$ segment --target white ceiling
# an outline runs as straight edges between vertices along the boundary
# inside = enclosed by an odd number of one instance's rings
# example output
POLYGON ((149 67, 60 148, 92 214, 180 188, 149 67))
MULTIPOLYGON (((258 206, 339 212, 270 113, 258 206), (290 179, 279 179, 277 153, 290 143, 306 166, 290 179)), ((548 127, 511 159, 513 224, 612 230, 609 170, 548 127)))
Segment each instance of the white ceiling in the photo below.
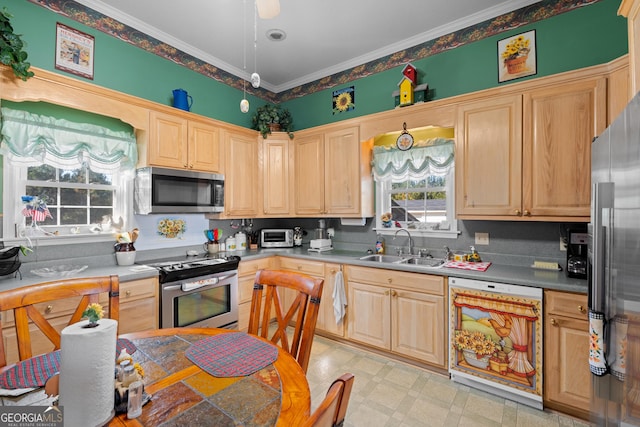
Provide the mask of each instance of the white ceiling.
POLYGON ((254 1, 248 0, 75 0, 80 3, 230 73, 247 79, 256 68, 262 79, 262 87, 276 93, 337 73, 438 37, 537 2, 536 0, 280 0, 281 14, 270 20, 257 19, 257 49, 254 53, 254 1), (271 29, 280 29, 286 33, 286 40, 276 42, 266 39, 266 32, 271 29))

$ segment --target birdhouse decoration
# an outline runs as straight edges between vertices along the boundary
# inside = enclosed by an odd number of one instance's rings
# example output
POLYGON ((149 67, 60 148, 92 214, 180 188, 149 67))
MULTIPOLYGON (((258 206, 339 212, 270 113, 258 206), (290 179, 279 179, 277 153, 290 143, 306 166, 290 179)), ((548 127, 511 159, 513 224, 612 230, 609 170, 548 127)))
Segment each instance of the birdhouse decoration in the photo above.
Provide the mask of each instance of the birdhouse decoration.
POLYGON ((411 105, 417 102, 422 102, 426 100, 426 93, 429 85, 425 84, 417 85, 418 74, 417 70, 413 64, 407 62, 402 71, 402 78, 398 84, 399 90, 392 93, 395 99, 395 105, 401 107, 411 105))
POLYGON ((412 64, 408 63, 405 66, 402 72, 403 76, 401 81, 399 82, 400 98, 400 106, 408 105, 412 105, 414 102, 414 89, 416 84, 417 76, 417 70, 412 64))

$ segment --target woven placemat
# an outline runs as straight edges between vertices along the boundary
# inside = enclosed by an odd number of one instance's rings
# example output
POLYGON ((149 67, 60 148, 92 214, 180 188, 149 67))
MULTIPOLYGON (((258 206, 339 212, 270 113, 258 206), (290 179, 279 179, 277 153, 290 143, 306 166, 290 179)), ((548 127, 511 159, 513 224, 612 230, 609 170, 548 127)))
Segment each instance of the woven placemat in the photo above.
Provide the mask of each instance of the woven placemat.
POLYGON ((212 375, 218 377, 233 377, 250 375, 271 364, 277 359, 278 353, 277 347, 243 332, 233 332, 209 337, 193 343, 186 351, 186 357, 202 369, 212 375))
MULTIPOLYGON (((60 349, 52 352, 40 355, 18 362, 12 367, 4 372, 0 375, 0 389, 19 389, 26 388, 43 387, 49 378, 59 371, 60 357, 60 349)), ((121 350, 126 348, 128 353, 132 354, 136 351, 136 347, 129 339, 118 338, 116 348, 116 357, 119 355, 121 350)))

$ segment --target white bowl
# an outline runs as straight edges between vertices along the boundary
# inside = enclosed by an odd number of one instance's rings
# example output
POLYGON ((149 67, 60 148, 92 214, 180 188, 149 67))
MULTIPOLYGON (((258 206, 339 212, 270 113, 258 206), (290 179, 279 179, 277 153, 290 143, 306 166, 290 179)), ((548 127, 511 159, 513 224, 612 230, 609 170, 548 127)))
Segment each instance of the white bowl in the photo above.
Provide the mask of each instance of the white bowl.
POLYGON ((118 265, 125 266, 129 265, 133 265, 135 261, 136 251, 128 251, 124 252, 115 252, 118 265))

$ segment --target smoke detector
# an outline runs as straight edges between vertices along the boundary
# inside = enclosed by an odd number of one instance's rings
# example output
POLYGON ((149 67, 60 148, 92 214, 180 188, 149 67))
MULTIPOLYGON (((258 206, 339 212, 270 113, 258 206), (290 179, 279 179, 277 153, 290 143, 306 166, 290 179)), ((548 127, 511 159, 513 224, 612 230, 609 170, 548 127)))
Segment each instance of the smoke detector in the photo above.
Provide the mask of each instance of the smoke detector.
POLYGON ((271 29, 266 32, 266 34, 267 38, 272 41, 276 41, 277 42, 282 41, 286 38, 286 34, 283 30, 279 29, 271 29))

